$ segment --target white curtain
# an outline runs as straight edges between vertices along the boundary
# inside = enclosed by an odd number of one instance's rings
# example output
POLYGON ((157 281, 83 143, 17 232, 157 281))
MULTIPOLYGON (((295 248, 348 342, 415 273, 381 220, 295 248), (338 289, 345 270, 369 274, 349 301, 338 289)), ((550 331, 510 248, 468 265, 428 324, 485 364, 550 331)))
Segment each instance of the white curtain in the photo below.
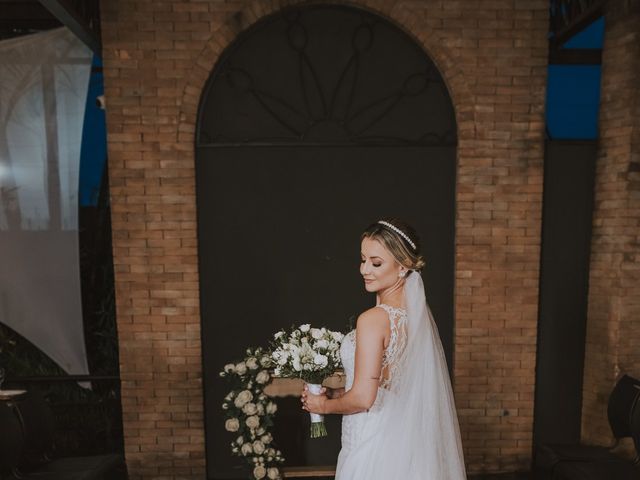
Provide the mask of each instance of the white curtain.
POLYGON ((92 57, 92 52, 66 28, 0 41, 0 321, 28 339, 71 375, 88 373, 82 318, 78 234, 78 192, 80 152, 83 122, 92 57))

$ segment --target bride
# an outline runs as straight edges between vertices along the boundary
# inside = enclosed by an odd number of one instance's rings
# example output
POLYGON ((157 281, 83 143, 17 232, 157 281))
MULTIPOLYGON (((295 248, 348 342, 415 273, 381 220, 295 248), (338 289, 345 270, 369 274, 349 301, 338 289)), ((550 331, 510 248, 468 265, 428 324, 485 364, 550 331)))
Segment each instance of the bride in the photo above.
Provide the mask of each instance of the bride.
POLYGON ((458 423, 453 394, 440 338, 430 310, 426 302, 420 270, 425 263, 420 251, 419 239, 412 227, 396 219, 383 219, 369 226, 361 236, 361 272, 367 292, 376 292, 376 306, 362 313, 358 318, 356 329, 345 336, 340 351, 346 378, 345 389, 324 388, 320 395, 312 395, 305 386, 301 396, 302 408, 311 413, 342 414, 342 448, 338 456, 335 480, 464 480, 466 476, 458 423))

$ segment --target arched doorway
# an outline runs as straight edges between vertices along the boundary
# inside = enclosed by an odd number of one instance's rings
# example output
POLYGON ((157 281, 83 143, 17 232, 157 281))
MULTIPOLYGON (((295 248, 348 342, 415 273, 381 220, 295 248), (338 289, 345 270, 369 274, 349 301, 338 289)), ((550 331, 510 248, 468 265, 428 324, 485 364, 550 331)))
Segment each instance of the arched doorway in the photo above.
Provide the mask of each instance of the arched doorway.
MULTIPOLYGON (((220 404, 227 387, 217 374, 224 364, 241 356, 246 346, 266 345, 274 331, 292 324, 311 323, 347 331, 359 313, 375 303, 375 299, 364 291, 359 274, 359 235, 367 225, 383 215, 400 216, 414 224, 421 234, 427 261, 425 275, 427 297, 437 321, 450 368, 452 364, 456 145, 456 125, 452 102, 438 69, 411 37, 385 19, 364 10, 334 5, 289 8, 266 18, 247 30, 224 52, 207 83, 201 99, 196 136, 196 172, 208 478, 241 478, 235 466, 241 463, 230 455, 220 404)), ((305 420, 296 399, 281 399, 275 439, 291 464, 335 462, 340 440, 339 418, 330 419, 328 439, 313 440, 313 448, 308 448, 305 420)))

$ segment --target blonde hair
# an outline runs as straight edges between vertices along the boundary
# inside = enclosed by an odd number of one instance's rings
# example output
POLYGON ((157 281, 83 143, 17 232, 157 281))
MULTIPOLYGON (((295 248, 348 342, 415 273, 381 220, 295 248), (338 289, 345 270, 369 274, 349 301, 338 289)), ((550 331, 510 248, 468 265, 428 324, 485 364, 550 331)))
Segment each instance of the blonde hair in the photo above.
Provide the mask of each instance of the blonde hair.
POLYGON ((381 220, 389 223, 400 230, 409 237, 416 247, 415 249, 399 234, 389 227, 377 222, 370 225, 365 230, 361 236, 361 240, 367 238, 378 240, 393 256, 399 263, 408 269, 420 271, 425 266, 426 262, 421 253, 421 247, 420 240, 414 228, 406 222, 396 218, 382 218, 381 220))

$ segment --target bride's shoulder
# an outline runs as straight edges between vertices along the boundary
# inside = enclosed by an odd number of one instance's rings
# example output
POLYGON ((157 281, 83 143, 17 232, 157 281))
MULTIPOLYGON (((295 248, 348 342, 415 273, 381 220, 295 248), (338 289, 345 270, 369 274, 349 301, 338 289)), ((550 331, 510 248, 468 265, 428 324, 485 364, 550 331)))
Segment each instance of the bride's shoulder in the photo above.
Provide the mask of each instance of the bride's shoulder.
POLYGON ((366 310, 360 314, 357 320, 356 328, 384 328, 388 322, 388 314, 383 308, 373 307, 366 310))

